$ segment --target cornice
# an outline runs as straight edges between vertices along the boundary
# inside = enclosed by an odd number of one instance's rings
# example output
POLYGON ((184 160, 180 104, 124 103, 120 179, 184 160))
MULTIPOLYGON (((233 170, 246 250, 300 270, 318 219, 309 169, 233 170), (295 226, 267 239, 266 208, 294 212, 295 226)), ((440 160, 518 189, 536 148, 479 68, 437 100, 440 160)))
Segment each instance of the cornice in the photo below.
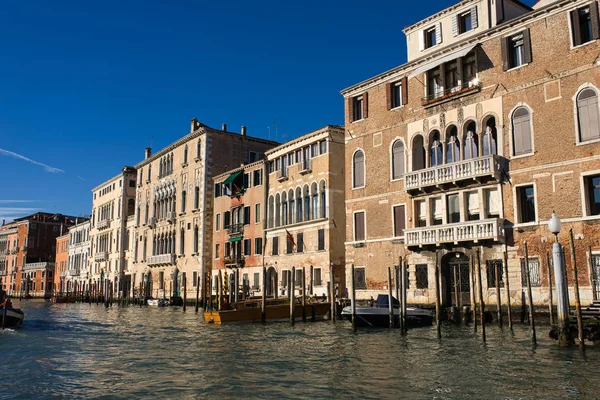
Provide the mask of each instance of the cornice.
POLYGON ((344 127, 335 125, 328 125, 324 127, 300 136, 281 145, 268 150, 264 153, 267 157, 272 154, 284 149, 289 148, 294 146, 300 142, 314 137, 330 131, 337 131, 343 135, 345 131, 344 127))

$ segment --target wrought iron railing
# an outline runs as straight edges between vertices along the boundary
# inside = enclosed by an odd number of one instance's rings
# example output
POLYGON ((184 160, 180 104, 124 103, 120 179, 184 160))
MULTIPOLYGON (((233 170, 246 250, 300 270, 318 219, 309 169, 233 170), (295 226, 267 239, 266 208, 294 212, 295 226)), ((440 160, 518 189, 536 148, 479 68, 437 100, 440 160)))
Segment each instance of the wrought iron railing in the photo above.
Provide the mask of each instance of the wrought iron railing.
POLYGON ((426 105, 450 98, 459 95, 471 92, 480 91, 482 87, 481 83, 475 84, 471 82, 467 82, 448 89, 442 90, 436 90, 432 93, 422 98, 422 104, 426 105))

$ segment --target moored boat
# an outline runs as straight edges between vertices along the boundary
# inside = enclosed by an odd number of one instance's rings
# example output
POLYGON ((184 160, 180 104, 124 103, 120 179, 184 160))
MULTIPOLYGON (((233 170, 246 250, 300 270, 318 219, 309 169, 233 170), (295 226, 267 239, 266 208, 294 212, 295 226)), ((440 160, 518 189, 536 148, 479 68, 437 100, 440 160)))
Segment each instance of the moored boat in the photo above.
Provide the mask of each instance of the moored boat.
POLYGON ((170 305, 169 300, 165 299, 149 299, 148 298, 147 303, 149 306, 158 307, 163 307, 168 306, 170 305))
MULTIPOLYGON (((356 307, 356 313, 355 324, 359 327, 389 327, 390 322, 388 296, 386 295, 379 295, 376 302, 375 306, 364 306, 356 307)), ((415 307, 407 307, 406 318, 407 327, 431 326, 433 322, 433 313, 428 310, 415 307)), ((399 326, 400 314, 400 309, 398 300, 392 296, 393 302, 393 308, 394 322, 395 326, 399 326)), ((352 321, 352 306, 347 306, 342 311, 342 317, 348 321, 352 321)))
POLYGON ((10 302, 5 302, 0 305, 0 327, 4 325, 4 328, 12 328, 17 327, 21 325, 24 319, 25 314, 22 310, 14 308, 10 306, 10 302), (6 311, 4 310, 6 306, 6 311))
POLYGON ((52 302, 57 304, 68 303, 75 303, 76 301, 75 297, 73 296, 53 296, 51 300, 52 300, 52 302))
MULTIPOLYGON (((244 322, 260 322, 262 319, 262 299, 248 300, 228 305, 225 310, 217 311, 205 311, 204 316, 206 323, 213 323, 244 322)), ((277 320, 285 320, 290 318, 290 304, 287 298, 279 299, 266 299, 265 319, 270 321, 277 320)), ((307 319, 323 319, 330 310, 330 302, 318 302, 312 300, 306 303, 306 313, 307 319)), ((301 318, 303 306, 297 299, 294 308, 294 314, 297 318, 301 318)))

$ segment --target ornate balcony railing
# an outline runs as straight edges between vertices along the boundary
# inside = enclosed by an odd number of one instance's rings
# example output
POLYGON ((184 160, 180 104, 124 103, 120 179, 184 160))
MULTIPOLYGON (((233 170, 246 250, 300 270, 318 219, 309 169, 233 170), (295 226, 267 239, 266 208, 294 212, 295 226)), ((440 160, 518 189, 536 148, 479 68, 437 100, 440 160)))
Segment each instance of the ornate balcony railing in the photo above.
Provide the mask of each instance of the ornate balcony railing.
POLYGON ((427 188, 433 188, 440 187, 445 184, 456 184, 461 181, 474 180, 490 177, 501 181, 501 157, 497 155, 489 155, 476 158, 437 166, 408 173, 405 176, 405 186, 407 191, 426 191, 427 188))
POLYGON ((106 219, 98 221, 97 225, 97 229, 99 230, 108 228, 110 225, 111 220, 109 219, 106 219))
POLYGON ((243 256, 235 255, 237 256, 228 256, 224 258, 224 264, 228 266, 243 266, 245 262, 243 256))
POLYGON ((34 263, 26 263, 23 269, 24 272, 30 271, 41 270, 45 270, 54 267, 54 263, 50 262, 38 262, 34 263))
POLYGON ((174 211, 170 211, 166 213, 166 220, 171 223, 175 222, 176 214, 174 211))
POLYGON ((70 269, 68 270, 68 274, 71 276, 79 276, 80 274, 80 269, 78 268, 73 268, 75 269, 70 269))
POLYGON ((405 230, 406 246, 414 246, 437 245, 448 243, 458 244, 461 242, 471 242, 476 243, 483 240, 492 240, 498 242, 504 242, 505 237, 504 228, 504 219, 491 219, 450 224, 425 227, 410 229, 405 230))
POLYGON ((149 256, 147 260, 147 265, 149 266, 162 265, 174 265, 176 257, 175 254, 163 254, 159 255, 149 256))
POLYGON ((284 169, 277 171, 277 179, 280 183, 289 179, 288 174, 287 168, 285 169, 284 169))
POLYGON ((231 224, 227 226, 226 227, 227 231, 230 236, 238 236, 242 234, 243 234, 243 229, 244 225, 242 223, 239 223, 235 224, 231 224))
POLYGON ((422 105, 425 106, 433 105, 433 104, 471 93, 478 92, 483 88, 481 83, 474 84, 473 82, 467 82, 445 90, 438 90, 422 98, 422 105))
POLYGON ((303 159, 301 163, 299 169, 300 167, 299 173, 302 175, 312 172, 311 165, 311 159, 303 159))
POLYGON ((108 253, 104 251, 100 251, 102 252, 97 252, 94 256, 94 261, 98 262, 107 260, 108 256, 108 253))

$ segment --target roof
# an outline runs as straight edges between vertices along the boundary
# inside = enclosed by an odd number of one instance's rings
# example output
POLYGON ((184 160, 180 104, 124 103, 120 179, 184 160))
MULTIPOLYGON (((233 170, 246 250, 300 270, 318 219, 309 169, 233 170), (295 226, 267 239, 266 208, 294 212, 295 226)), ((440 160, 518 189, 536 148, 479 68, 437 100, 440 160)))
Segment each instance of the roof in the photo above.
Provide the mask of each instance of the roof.
POLYGON ((74 224, 76 220, 81 217, 65 215, 57 213, 53 214, 44 212, 40 212, 23 217, 14 219, 15 222, 31 221, 38 222, 49 222, 62 223, 66 221, 74 224))
POLYGON ((136 174, 136 171, 134 167, 128 166, 124 166, 122 169, 121 173, 107 180, 93 188, 91 191, 94 192, 97 190, 100 190, 104 186, 122 177, 126 174, 129 173, 136 174))
POLYGON ((290 147, 300 142, 313 136, 316 136, 325 132, 332 130, 337 130, 343 133, 345 128, 341 126, 335 125, 327 125, 323 127, 311 132, 307 133, 296 138, 264 152, 268 155, 276 152, 287 147, 290 147))
POLYGON ((239 167, 231 169, 227 171, 214 176, 213 179, 215 181, 223 177, 228 176, 237 171, 247 170, 251 170, 256 168, 257 167, 262 167, 264 162, 264 160, 260 160, 252 163, 240 165, 239 167))

